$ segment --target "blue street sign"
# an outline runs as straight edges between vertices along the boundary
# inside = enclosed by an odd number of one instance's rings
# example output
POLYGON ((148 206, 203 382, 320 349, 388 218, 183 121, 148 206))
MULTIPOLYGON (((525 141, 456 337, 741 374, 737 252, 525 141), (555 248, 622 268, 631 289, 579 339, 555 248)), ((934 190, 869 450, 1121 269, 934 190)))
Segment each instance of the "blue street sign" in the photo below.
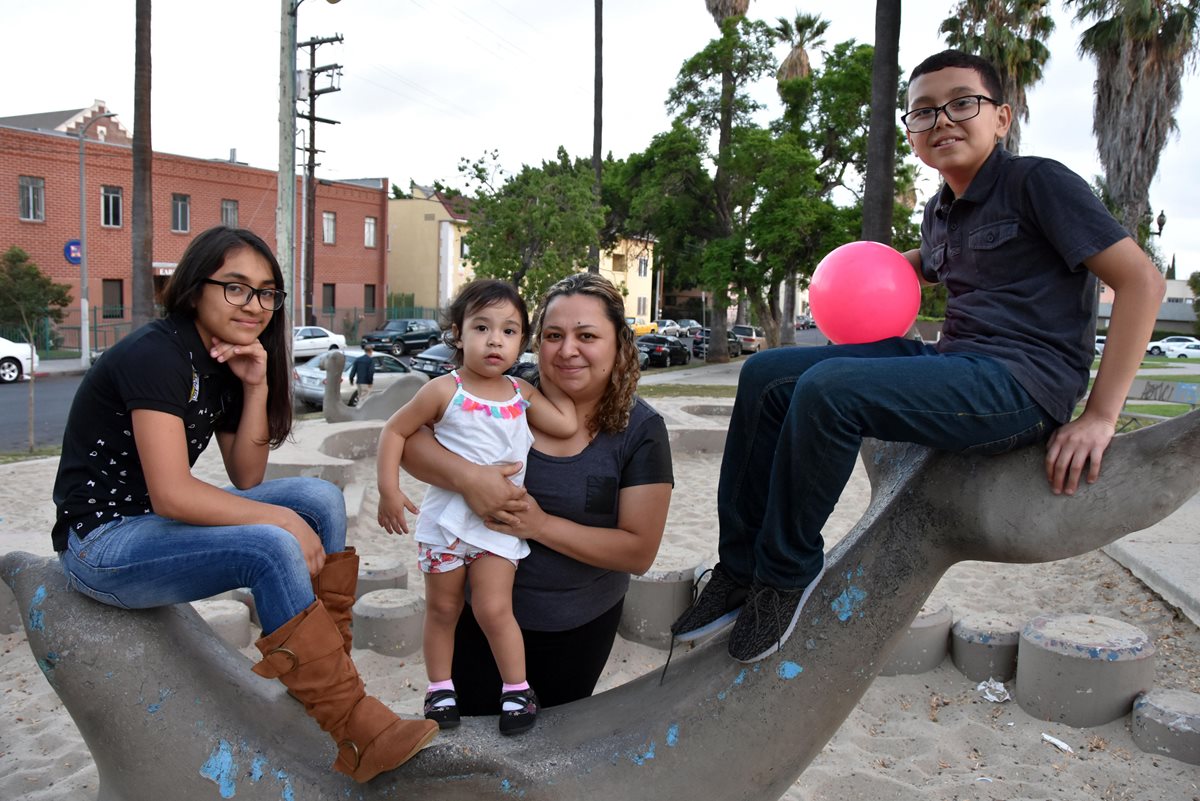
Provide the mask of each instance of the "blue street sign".
POLYGON ((70 240, 65 243, 63 252, 66 260, 73 265, 80 265, 82 258, 82 253, 81 242, 78 240, 70 240))

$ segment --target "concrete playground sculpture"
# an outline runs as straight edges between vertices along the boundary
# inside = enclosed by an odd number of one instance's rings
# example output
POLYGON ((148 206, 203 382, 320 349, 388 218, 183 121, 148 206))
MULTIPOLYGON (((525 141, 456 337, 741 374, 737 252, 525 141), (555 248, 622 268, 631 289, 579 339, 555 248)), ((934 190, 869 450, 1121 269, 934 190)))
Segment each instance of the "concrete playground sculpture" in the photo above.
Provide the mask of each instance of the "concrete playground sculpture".
POLYGON ((253 676, 248 659, 219 640, 187 605, 136 612, 108 608, 67 590, 56 563, 16 552, 0 562, 0 572, 17 596, 34 656, 81 730, 99 768, 101 801, 145 799, 513 799, 777 799, 794 782, 858 702, 942 574, 961 559, 1027 563, 1055 560, 1086 552, 1161 520, 1200 489, 1200 411, 1116 438, 1105 459, 1103 480, 1071 497, 1051 496, 1043 474, 1041 447, 986 459, 873 442, 866 455, 873 482, 872 502, 860 523, 830 552, 827 573, 781 653, 752 667, 734 663, 716 641, 675 657, 661 687, 657 672, 580 702, 544 711, 535 730, 519 738, 499 738, 492 719, 466 720, 402 768, 361 786, 328 769, 333 753, 327 739, 277 684, 253 676))
POLYGON ((348 406, 341 401, 339 384, 342 378, 346 355, 339 350, 330 352, 325 362, 326 382, 323 400, 323 414, 327 422, 343 422, 369 420, 386 420, 398 409, 410 400, 427 380, 424 375, 415 372, 402 376, 381 392, 374 392, 355 407, 348 406))

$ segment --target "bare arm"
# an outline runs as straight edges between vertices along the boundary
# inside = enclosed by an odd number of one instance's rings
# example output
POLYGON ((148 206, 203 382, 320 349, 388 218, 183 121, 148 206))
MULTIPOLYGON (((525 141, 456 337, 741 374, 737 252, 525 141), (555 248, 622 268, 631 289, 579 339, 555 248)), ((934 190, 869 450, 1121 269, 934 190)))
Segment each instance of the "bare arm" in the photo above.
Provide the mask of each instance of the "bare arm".
POLYGON ((556 386, 547 380, 542 380, 542 391, 522 379, 517 379, 523 395, 530 403, 528 411, 531 425, 543 432, 555 437, 564 439, 573 436, 579 428, 579 424, 574 402, 556 386))
POLYGON ((227 364, 235 376, 242 381, 243 393, 242 413, 236 432, 218 432, 216 437, 231 484, 240 489, 247 489, 263 482, 269 455, 269 430, 267 412, 268 385, 266 381, 266 368, 268 355, 258 340, 249 345, 236 345, 214 338, 209 353, 219 362, 227 364))
POLYGON ((1100 280, 1113 288, 1115 294, 1107 342, 1096 378, 1084 411, 1078 418, 1055 431, 1050 440, 1045 463, 1047 477, 1055 494, 1074 494, 1086 463, 1088 467, 1086 481, 1093 484, 1099 477, 1103 454, 1114 435, 1116 422, 1130 386, 1143 358, 1165 290, 1165 281, 1139 246, 1130 238, 1125 238, 1087 260, 1085 264, 1100 280))
POLYGON ((389 533, 408 533, 405 510, 415 515, 420 511, 399 487, 399 471, 408 438, 425 425, 435 421, 453 393, 453 389, 447 387, 444 377, 439 377, 421 387, 413 398, 393 414, 385 424, 380 434, 377 457, 377 482, 380 498, 377 521, 389 533))
POLYGON ((633 486, 620 490, 618 498, 619 508, 617 528, 599 528, 578 524, 564 518, 548 514, 530 496, 529 511, 517 514, 517 523, 513 525, 489 524, 496 530, 537 541, 569 557, 599 568, 637 574, 645 573, 654 562, 663 536, 672 490, 671 484, 662 483, 633 486))
POLYGON ((492 519, 508 522, 514 522, 513 512, 523 511, 528 508, 526 488, 514 485, 508 478, 520 470, 521 463, 491 466, 477 465, 443 447, 434 437, 430 429, 422 428, 408 437, 402 458, 402 464, 406 472, 421 481, 461 494, 471 510, 485 520, 492 519))
POLYGON ((922 270, 922 261, 920 249, 916 248, 901 253, 909 262, 912 266, 920 284, 922 287, 935 285, 939 282, 933 282, 926 279, 922 270))
POLYGON ((133 433, 154 512, 160 516, 186 523, 205 526, 238 525, 253 523, 273 525, 288 530, 300 543, 310 574, 315 575, 323 565, 325 555, 320 539, 308 524, 293 510, 244 498, 225 491, 193 476, 188 461, 186 434, 182 419, 168 413, 136 408, 132 413, 133 433))

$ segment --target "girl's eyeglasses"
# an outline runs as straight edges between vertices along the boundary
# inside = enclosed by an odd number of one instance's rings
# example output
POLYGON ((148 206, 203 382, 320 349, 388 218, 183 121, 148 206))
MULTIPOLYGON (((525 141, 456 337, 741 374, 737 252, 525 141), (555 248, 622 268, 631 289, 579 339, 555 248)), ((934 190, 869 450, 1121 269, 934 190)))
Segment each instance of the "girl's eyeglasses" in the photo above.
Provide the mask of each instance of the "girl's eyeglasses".
POLYGON ((224 297, 229 304, 239 307, 244 307, 248 305, 253 297, 257 296, 260 307, 264 310, 275 311, 280 310, 284 305, 287 293, 282 290, 271 288, 256 289, 244 283, 238 282, 224 282, 205 278, 204 283, 223 287, 224 297))

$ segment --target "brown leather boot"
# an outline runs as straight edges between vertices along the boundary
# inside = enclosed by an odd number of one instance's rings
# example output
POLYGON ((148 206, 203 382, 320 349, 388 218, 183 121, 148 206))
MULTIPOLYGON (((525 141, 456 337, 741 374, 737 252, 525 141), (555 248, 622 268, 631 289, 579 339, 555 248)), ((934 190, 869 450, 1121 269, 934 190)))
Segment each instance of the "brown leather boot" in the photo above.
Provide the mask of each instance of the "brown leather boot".
POLYGON ((278 678, 305 707, 308 713, 337 743, 338 753, 332 767, 360 782, 368 781, 380 773, 397 767, 407 761, 435 737, 439 725, 429 720, 403 720, 377 699, 366 694, 364 685, 352 661, 345 651, 341 634, 321 602, 316 602, 268 636, 256 641, 264 659, 253 667, 255 673, 268 678, 278 678))
POLYGON ((352 646, 352 608, 355 602, 359 568, 359 559, 353 547, 347 547, 344 551, 328 555, 321 571, 312 581, 314 593, 323 604, 340 631, 343 639, 345 652, 349 656, 352 646))

